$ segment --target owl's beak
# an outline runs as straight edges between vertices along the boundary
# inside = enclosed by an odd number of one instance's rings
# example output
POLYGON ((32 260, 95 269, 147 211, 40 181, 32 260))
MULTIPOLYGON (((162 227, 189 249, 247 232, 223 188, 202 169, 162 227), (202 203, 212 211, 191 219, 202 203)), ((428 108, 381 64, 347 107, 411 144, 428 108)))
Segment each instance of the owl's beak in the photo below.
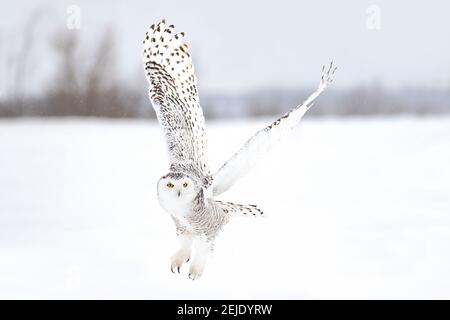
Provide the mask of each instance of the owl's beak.
POLYGON ((180 197, 181 192, 182 191, 178 190, 178 197, 180 197))

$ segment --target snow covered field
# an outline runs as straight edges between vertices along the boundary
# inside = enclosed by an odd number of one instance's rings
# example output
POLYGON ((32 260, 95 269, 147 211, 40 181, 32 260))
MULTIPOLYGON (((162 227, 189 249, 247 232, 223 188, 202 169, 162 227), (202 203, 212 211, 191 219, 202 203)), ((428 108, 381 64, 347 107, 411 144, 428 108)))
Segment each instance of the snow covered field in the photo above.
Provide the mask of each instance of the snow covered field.
MULTIPOLYGON (((155 122, 146 121, 56 120, 0 121, 0 298, 133 298, 156 299, 177 298, 186 299, 207 298, 251 299, 256 298, 450 298, 450 117, 424 118, 318 120, 307 118, 292 137, 221 198, 230 201, 259 204, 267 216, 259 220, 235 219, 226 228, 216 243, 215 252, 200 281, 189 281, 186 267, 177 276, 170 273, 169 258, 177 246, 172 219, 158 206, 155 193, 157 180, 167 170, 167 159, 161 134, 155 122)), ((257 129, 267 121, 255 122, 209 123, 211 167, 217 168, 257 129)))

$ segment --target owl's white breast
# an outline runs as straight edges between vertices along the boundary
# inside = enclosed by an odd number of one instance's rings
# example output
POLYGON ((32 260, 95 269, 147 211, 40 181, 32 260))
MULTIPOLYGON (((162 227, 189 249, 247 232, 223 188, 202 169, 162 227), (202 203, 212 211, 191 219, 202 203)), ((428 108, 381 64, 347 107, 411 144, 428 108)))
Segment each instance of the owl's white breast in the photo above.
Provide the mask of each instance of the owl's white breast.
POLYGON ((167 193, 160 193, 158 196, 159 203, 164 210, 181 221, 186 221, 186 217, 190 212, 192 206, 191 203, 187 203, 183 201, 179 198, 171 196, 171 194, 167 193))
POLYGON ((191 208, 192 207, 185 204, 175 200, 171 199, 164 199, 164 197, 162 197, 158 200, 160 200, 160 204, 164 210, 176 219, 180 225, 184 227, 188 230, 192 230, 191 226, 186 217, 190 212, 191 208))

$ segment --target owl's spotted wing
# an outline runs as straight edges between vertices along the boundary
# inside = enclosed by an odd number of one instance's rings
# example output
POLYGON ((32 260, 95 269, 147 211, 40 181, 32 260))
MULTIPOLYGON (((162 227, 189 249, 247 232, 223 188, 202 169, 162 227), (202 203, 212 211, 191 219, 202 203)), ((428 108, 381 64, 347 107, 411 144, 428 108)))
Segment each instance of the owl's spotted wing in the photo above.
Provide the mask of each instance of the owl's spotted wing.
POLYGON ((322 68, 322 74, 320 83, 318 89, 302 104, 298 106, 279 118, 271 124, 259 131, 248 140, 241 149, 236 152, 213 176, 212 189, 213 195, 217 195, 222 193, 229 189, 235 182, 249 171, 256 163, 260 159, 262 155, 269 151, 286 133, 290 131, 298 124, 305 113, 311 107, 318 96, 324 91, 328 84, 332 82, 332 77, 336 69, 331 62, 328 69, 322 68))
POLYGON ((242 216, 251 217, 259 217, 263 216, 263 211, 255 205, 250 204, 250 205, 235 204, 235 203, 219 201, 220 200, 215 200, 214 202, 225 214, 242 216))
POLYGON ((156 112, 160 124, 163 128, 168 148, 171 170, 188 172, 202 179, 210 174, 207 159, 207 140, 205 130, 205 122, 198 95, 197 82, 191 57, 187 45, 183 43, 184 33, 176 33, 173 25, 167 25, 164 20, 151 26, 144 40, 143 59, 146 75, 149 85, 149 97, 156 112))

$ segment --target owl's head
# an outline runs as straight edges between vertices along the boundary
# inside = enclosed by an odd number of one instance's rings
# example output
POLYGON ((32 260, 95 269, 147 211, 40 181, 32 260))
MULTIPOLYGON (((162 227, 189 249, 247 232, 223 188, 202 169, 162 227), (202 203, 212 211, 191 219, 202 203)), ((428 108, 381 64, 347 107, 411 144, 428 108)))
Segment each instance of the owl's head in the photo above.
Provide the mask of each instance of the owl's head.
POLYGON ((174 172, 170 172, 159 179, 157 186, 158 196, 161 202, 165 202, 169 201, 171 203, 186 204, 191 203, 202 189, 199 183, 193 178, 186 174, 182 173, 174 172))

